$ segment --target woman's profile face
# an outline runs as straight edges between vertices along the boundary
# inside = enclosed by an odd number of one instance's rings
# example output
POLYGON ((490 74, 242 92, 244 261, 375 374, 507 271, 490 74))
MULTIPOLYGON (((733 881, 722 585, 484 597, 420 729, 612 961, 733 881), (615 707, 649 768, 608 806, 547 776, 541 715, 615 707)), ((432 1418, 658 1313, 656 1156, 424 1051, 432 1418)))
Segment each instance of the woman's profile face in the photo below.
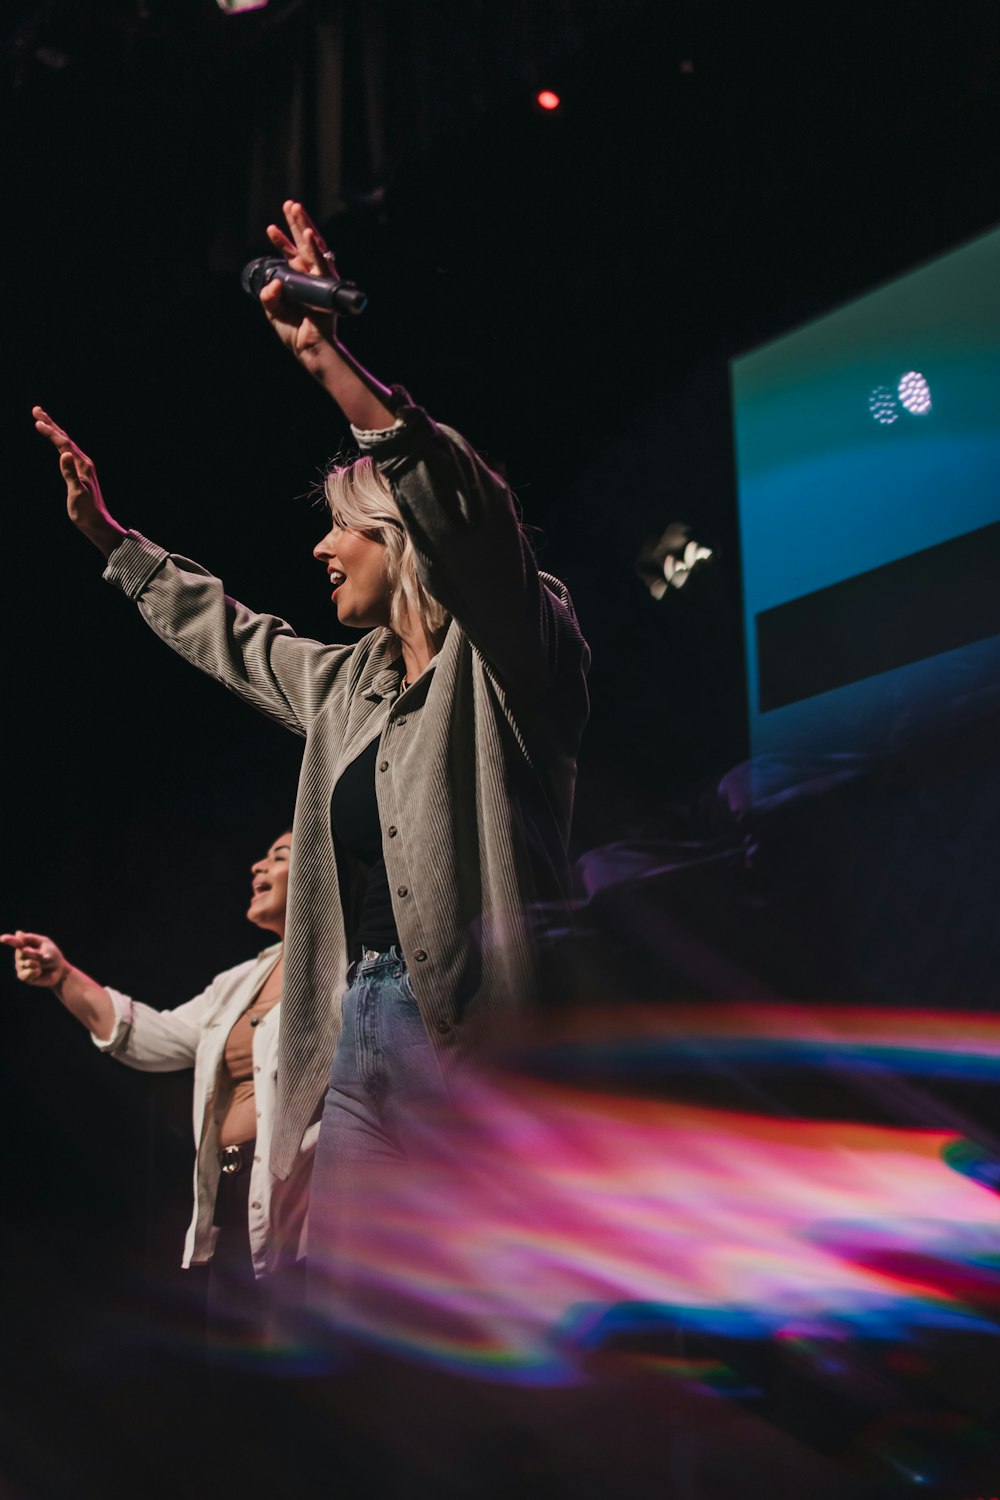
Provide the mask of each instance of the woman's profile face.
POLYGON ((388 625, 390 617, 391 592, 386 573, 386 552, 382 542, 334 522, 329 532, 314 549, 313 555, 324 564, 333 585, 332 597, 341 624, 368 629, 388 625))
POLYGON ((285 833, 272 844, 264 857, 252 864, 252 895, 246 918, 262 929, 284 936, 289 866, 291 850, 291 833, 285 833))

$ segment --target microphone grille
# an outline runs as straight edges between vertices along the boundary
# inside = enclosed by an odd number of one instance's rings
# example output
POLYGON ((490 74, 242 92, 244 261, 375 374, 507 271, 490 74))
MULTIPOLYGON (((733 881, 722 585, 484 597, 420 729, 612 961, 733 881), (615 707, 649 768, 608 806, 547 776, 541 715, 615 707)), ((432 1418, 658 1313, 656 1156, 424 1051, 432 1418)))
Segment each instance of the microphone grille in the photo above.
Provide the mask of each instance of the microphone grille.
POLYGON ((265 285, 271 280, 275 270, 280 268, 285 262, 276 257, 262 256, 251 261, 245 265, 241 274, 241 284, 244 291, 251 297, 257 298, 265 285))

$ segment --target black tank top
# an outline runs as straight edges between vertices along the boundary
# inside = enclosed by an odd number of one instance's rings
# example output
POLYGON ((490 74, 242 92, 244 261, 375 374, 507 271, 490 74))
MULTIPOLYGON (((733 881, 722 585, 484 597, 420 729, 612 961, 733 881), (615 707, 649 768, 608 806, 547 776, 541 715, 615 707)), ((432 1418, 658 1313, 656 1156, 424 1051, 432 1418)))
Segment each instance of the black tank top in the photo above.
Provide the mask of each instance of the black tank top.
POLYGON ((368 883, 357 931, 348 935, 351 953, 360 947, 383 951, 399 942, 382 851, 382 837, 375 790, 375 769, 379 743, 377 738, 345 769, 334 789, 331 805, 331 817, 334 835, 344 847, 368 868, 368 883))

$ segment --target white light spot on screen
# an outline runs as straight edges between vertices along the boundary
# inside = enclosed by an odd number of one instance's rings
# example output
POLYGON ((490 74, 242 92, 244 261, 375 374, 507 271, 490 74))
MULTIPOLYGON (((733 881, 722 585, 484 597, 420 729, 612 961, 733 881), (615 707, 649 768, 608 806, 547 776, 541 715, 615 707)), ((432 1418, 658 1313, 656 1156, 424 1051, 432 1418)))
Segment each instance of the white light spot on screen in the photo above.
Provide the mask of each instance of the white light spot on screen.
POLYGON ((903 407, 912 414, 923 415, 931 409, 931 398, 928 384, 923 375, 915 371, 909 371, 900 378, 898 385, 898 396, 903 407))
POLYGON ((897 421, 900 413, 896 395, 890 387, 883 385, 879 385, 873 389, 870 395, 868 404, 872 418, 881 425, 889 425, 897 421))

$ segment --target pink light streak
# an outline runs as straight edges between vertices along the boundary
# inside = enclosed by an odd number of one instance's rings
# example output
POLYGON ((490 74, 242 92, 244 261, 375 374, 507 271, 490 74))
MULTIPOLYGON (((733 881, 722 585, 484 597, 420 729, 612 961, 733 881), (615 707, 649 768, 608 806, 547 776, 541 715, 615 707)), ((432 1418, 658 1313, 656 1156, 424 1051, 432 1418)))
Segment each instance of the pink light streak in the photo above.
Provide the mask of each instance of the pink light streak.
MULTIPOLYGON (((346 1298, 335 1317, 371 1340, 416 1358, 490 1373, 563 1380, 579 1378, 579 1332, 610 1308, 645 1304, 716 1330, 739 1326, 786 1336, 891 1326, 897 1333, 942 1322, 992 1332, 999 1284, 987 1250, 1000 1228, 1000 1200, 950 1168, 941 1154, 959 1138, 951 1131, 787 1119, 604 1092, 496 1073, 466 1083, 449 1118, 433 1122, 428 1149, 367 1179, 363 1207, 347 1239, 334 1248, 325 1241, 323 1204, 315 1204, 310 1256, 342 1279, 346 1298)), ((631 1033, 690 1039, 696 1025, 704 1035, 777 1039, 797 1034, 919 1050, 979 1048, 1000 1057, 1000 1023, 988 1016, 947 1017, 828 1007, 805 1015, 795 1007, 732 1006, 630 1017, 631 1033)), ((612 1028, 598 1018, 587 1041, 612 1028)))

